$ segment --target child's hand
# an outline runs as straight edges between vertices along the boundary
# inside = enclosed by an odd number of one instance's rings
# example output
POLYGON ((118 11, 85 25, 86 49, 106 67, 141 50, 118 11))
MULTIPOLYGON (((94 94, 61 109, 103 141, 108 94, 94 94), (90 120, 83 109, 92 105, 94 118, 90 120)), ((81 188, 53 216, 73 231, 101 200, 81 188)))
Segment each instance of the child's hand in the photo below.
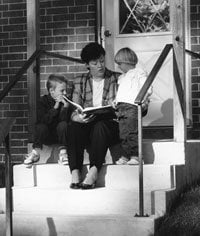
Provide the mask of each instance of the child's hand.
POLYGON ((59 103, 62 103, 63 104, 65 108, 69 106, 69 103, 67 102, 66 101, 63 97, 62 93, 61 95, 58 95, 55 99, 56 102, 54 106, 55 109, 58 109, 59 105, 59 103))
POLYGON ((150 101, 148 98, 146 99, 142 102, 142 109, 145 110, 147 109, 150 101))
POLYGON ((117 103, 115 99, 114 101, 112 101, 110 105, 115 109, 116 109, 117 105, 117 103))
POLYGON ((62 95, 61 103, 63 103, 64 108, 70 107, 69 106, 69 104, 63 97, 62 95))
POLYGON ((60 102, 58 101, 57 100, 54 106, 54 109, 58 109, 59 105, 60 102))

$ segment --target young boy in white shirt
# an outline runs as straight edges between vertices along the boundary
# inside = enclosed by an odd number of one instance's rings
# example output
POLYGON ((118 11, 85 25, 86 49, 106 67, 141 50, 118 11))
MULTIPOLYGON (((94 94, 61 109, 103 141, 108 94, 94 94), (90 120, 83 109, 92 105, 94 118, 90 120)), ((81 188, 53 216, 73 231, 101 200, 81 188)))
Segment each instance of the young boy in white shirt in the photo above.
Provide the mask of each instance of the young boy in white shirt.
MULTIPOLYGON (((137 65, 138 60, 137 56, 134 51, 127 47, 121 49, 116 53, 115 57, 115 61, 118 65, 119 69, 124 73, 118 78, 118 89, 116 97, 115 105, 117 110, 117 114, 119 125, 119 130, 122 148, 126 155, 121 157, 115 164, 125 164, 138 165, 138 109, 136 104, 134 103, 135 99, 146 80, 147 79, 147 75, 144 70, 140 68, 136 68, 136 63, 137 65)), ((149 91, 145 97, 143 104, 143 108, 144 110, 148 108, 149 98, 151 91, 149 91)))

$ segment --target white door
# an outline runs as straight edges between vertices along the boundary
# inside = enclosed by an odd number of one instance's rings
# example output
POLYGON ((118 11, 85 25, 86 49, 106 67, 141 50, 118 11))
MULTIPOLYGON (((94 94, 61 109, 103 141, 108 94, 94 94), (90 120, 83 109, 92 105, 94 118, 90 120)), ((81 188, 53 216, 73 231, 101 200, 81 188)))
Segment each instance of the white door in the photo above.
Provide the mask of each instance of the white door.
MULTIPOLYGON (((148 72, 150 72, 165 45, 172 43, 172 34, 170 28, 170 0, 104 0, 102 5, 103 11, 102 22, 103 28, 102 28, 105 33, 105 37, 103 37, 103 42, 106 52, 106 66, 111 69, 118 70, 113 59, 116 52, 123 47, 129 47, 135 51, 138 56, 139 61, 138 66, 140 66, 148 72)), ((148 115, 144 119, 143 124, 146 126, 173 126, 173 100, 172 57, 172 52, 170 52, 164 63, 153 84, 153 92, 150 103, 148 115)))

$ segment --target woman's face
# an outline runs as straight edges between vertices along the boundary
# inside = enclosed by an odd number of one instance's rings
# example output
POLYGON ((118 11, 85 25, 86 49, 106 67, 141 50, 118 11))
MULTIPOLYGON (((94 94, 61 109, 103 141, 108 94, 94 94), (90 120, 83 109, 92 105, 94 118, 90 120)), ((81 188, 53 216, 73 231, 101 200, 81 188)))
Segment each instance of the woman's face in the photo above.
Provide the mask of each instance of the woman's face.
POLYGON ((90 72, 93 77, 103 78, 104 77, 105 69, 105 56, 101 55, 98 59, 94 60, 92 60, 87 64, 86 65, 90 71, 90 72))

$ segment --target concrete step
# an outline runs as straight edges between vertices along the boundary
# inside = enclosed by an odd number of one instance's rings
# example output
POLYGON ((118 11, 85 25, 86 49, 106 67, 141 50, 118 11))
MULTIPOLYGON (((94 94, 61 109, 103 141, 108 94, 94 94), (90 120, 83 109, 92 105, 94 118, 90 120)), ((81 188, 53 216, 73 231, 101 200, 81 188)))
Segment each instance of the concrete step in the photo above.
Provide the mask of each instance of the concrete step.
MULTIPOLYGON (((68 188, 43 188, 34 187, 30 188, 13 188, 13 211, 15 212, 41 214, 48 214, 71 215, 111 215, 133 217, 137 213, 139 213, 139 197, 138 192, 131 191, 127 190, 109 190, 105 188, 98 188, 91 190, 86 191, 82 190, 72 190, 68 188)), ((151 206, 151 192, 144 192, 144 205, 145 213, 150 215, 152 211, 151 206)), ((1 211, 5 211, 5 190, 0 188, 0 193, 1 211)))
MULTIPOLYGON (((184 154, 185 149, 184 148, 184 144, 182 143, 175 142, 172 140, 150 140, 144 139, 143 142, 143 153, 144 163, 147 164, 169 164, 167 165, 183 164, 185 163, 184 154)), ((57 145, 45 146, 44 144, 44 148, 41 152, 41 157, 39 162, 40 164, 45 163, 58 163, 58 147, 57 145)), ((120 145, 115 145, 110 148, 107 153, 105 161, 106 161, 106 164, 113 164, 117 160, 123 155, 123 151, 121 150, 120 145)), ((85 150, 84 159, 84 163, 87 164, 89 163, 88 158, 88 154, 85 150)), ((28 143, 28 151, 29 153, 32 149, 32 144, 28 143)))
MULTIPOLYGON (((13 236, 103 236, 148 236, 153 235, 154 231, 154 216, 148 217, 126 217, 128 216, 117 217, 112 215, 86 216, 88 215, 80 216, 72 215, 74 216, 44 215, 20 214, 13 214, 13 225, 14 227, 13 232, 14 232, 13 236)), ((0 235, 5 235, 5 216, 3 213, 0 217, 0 235)))
POLYGON ((163 140, 144 140, 143 145, 143 149, 144 163, 148 164, 163 165, 178 165, 185 164, 185 150, 184 143, 175 142, 171 140, 167 140, 161 139, 163 140))
MULTIPOLYGON (((168 189, 144 193, 144 215, 149 217, 135 217, 139 212, 139 197, 138 192, 123 189, 119 190, 113 190, 105 188, 98 188, 91 190, 73 190, 69 188, 50 188, 28 187, 27 188, 13 187, 12 192, 13 197, 14 231, 14 236, 22 235, 30 236, 34 235, 41 236, 49 235, 56 236, 62 235, 79 236, 99 236, 103 234, 105 236, 115 235, 134 236, 140 235, 145 236, 153 235, 154 229, 154 220, 164 214, 166 210, 166 197, 165 192, 174 191, 168 189)), ((3 187, 0 191, 0 235, 5 235, 5 190, 3 187)))
MULTIPOLYGON (((71 182, 71 174, 68 166, 65 166, 57 164, 39 164, 34 166, 31 168, 27 168, 23 165, 16 165, 13 167, 14 185, 16 187, 32 187, 34 186, 51 188, 60 187, 68 188, 71 182)), ((99 173, 99 177, 97 183, 97 187, 106 187, 106 189, 126 189, 134 191, 138 191, 139 187, 139 170, 138 166, 128 165, 104 165, 99 173)), ((165 165, 144 165, 143 171, 144 177, 144 191, 153 191, 153 190, 170 188, 174 187, 174 177, 175 175, 173 166, 165 165)), ((84 178, 87 172, 89 167, 88 165, 84 165, 82 178, 84 178)))

